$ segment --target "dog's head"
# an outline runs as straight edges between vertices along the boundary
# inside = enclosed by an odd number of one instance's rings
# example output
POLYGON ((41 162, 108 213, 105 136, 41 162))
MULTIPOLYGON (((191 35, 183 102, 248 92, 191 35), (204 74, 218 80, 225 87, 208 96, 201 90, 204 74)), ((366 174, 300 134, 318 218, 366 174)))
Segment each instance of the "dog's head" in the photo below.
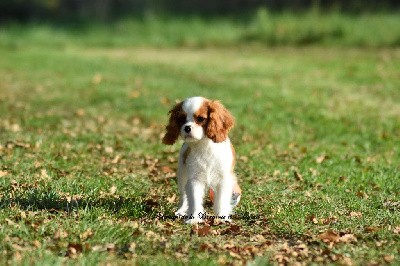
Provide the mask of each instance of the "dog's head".
POLYGON ((234 119, 230 112, 218 101, 214 101, 201 97, 191 97, 175 105, 169 112, 170 116, 168 125, 166 127, 166 133, 163 139, 163 144, 171 145, 175 143, 180 135, 185 142, 195 142, 207 138, 211 139, 215 143, 223 142, 227 137, 230 130, 234 125, 234 119))

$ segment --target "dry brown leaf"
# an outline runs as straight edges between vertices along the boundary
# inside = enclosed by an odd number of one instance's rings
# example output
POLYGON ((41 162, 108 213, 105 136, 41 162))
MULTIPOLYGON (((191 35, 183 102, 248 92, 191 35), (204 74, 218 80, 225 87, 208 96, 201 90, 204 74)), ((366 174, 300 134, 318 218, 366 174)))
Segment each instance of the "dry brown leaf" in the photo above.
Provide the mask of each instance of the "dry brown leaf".
POLYGON ((327 159, 327 156, 325 155, 321 155, 317 157, 316 160, 317 163, 320 164, 327 159))
POLYGON ((108 146, 104 148, 104 150, 106 153, 110 153, 109 154, 114 152, 114 149, 112 147, 108 146))
POLYGON ((64 238, 68 237, 68 233, 62 229, 58 229, 55 233, 53 237, 54 240, 64 239, 64 238))
POLYGON ((105 247, 108 252, 114 252, 116 248, 114 243, 108 243, 110 244, 106 244, 105 247))
POLYGON ((229 252, 229 253, 231 257, 238 259, 241 259, 241 256, 238 254, 232 251, 229 252))
POLYGON ((383 258, 386 263, 392 263, 394 259, 394 256, 392 255, 384 255, 383 258))
POLYGON ((213 249, 213 245, 209 243, 202 243, 199 248, 200 251, 208 251, 213 249))
POLYGON ((40 176, 42 177, 40 178, 48 179, 51 177, 49 176, 46 169, 42 169, 41 172, 40 176))
POLYGON ((67 249, 67 251, 65 255, 66 257, 75 258, 81 253, 82 253, 83 249, 83 248, 82 244, 76 243, 69 243, 67 249))
POLYGON ((357 238, 352 234, 346 234, 342 236, 338 239, 339 242, 346 243, 350 243, 357 242, 357 238))
POLYGON ((365 193, 367 192, 362 191, 358 191, 357 193, 356 191, 356 196, 358 196, 360 198, 364 199, 368 199, 369 198, 368 194, 365 193))
POLYGON ((294 175, 295 179, 299 181, 303 181, 304 180, 302 175, 297 171, 294 171, 294 175))
POLYGON ((7 171, 0 170, 0 177, 3 177, 9 174, 9 172, 7 171))
POLYGON ((281 264, 285 265, 289 262, 289 258, 285 256, 282 254, 278 254, 274 256, 274 260, 281 264))
POLYGON ((168 204, 169 203, 174 203, 176 199, 177 195, 174 193, 171 197, 167 197, 168 204))
POLYGON ((338 242, 339 238, 340 238, 339 234, 333 231, 333 230, 329 230, 319 235, 318 238, 322 240, 322 241, 327 243, 328 242, 338 242))
POLYGON ((33 246, 37 247, 35 248, 39 248, 43 245, 37 240, 34 240, 33 242, 33 246))
POLYGON ((17 252, 14 252, 13 256, 13 260, 16 261, 20 262, 22 260, 22 256, 20 252, 19 251, 15 251, 17 252))
POLYGON ((352 211, 354 212, 350 212, 349 216, 352 217, 358 218, 362 217, 362 213, 360 212, 356 212, 352 211))
POLYGON ((196 225, 194 225, 191 230, 191 233, 193 233, 201 237, 208 235, 211 233, 211 226, 207 224, 206 224, 202 226, 196 225))
POLYGON ((135 253, 136 247, 136 243, 132 242, 129 246, 128 250, 132 253, 135 253))
POLYGON ((162 166, 161 169, 164 174, 169 173, 174 173, 175 172, 171 167, 167 166, 162 166))
POLYGON ((221 232, 222 236, 224 234, 238 234, 242 231, 241 230, 240 226, 233 224, 230 225, 230 226, 221 232))
POLYGON ((84 232, 81 234, 80 233, 80 237, 81 241, 85 241, 86 240, 92 236, 93 236, 93 233, 91 228, 88 229, 84 232))
POLYGON ((352 266, 353 264, 352 260, 348 257, 345 256, 340 260, 340 264, 346 266, 352 266))
POLYGON ((372 233, 375 232, 379 230, 379 228, 374 226, 368 226, 363 229, 368 233, 372 233))
POLYGON ((307 221, 308 220, 314 224, 318 224, 318 220, 315 215, 311 215, 307 217, 307 221))
POLYGON ((110 195, 111 194, 115 194, 116 190, 117 192, 117 187, 114 185, 112 185, 109 190, 110 195))
POLYGON ((265 242, 266 240, 264 236, 260 234, 258 234, 250 237, 250 241, 255 242, 265 242))
POLYGON ((153 239, 158 238, 158 236, 155 232, 151 231, 147 231, 145 234, 148 239, 153 239))
POLYGON ((393 231, 395 234, 400 234, 400 226, 398 226, 394 228, 393 231))
POLYGON ((121 160, 121 156, 120 155, 116 155, 112 161, 110 162, 113 164, 118 164, 121 160))

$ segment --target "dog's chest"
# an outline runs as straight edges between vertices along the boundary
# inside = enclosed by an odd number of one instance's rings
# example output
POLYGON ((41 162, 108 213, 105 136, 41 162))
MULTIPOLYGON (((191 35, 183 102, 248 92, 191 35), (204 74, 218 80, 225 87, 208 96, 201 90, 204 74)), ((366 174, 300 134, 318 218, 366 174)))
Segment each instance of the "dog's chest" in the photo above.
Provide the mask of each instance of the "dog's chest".
POLYGON ((189 175, 203 176, 208 182, 212 181, 210 179, 219 177, 230 171, 229 166, 232 159, 228 151, 226 150, 225 145, 212 145, 214 146, 196 147, 189 147, 183 154, 183 161, 189 175))

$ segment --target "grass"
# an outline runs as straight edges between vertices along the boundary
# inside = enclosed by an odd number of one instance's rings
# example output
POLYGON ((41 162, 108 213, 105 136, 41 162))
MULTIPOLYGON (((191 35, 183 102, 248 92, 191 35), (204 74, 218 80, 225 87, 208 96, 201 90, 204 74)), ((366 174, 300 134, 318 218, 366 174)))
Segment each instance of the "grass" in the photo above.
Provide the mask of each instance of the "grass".
MULTIPOLYGON (((1 32, 0 59, 0 243, 0 263, 49 265, 60 264, 188 264, 210 265, 248 262, 253 265, 288 263, 365 264, 400 263, 399 167, 400 113, 400 50, 383 44, 381 48, 361 47, 352 42, 340 41, 338 47, 317 42, 318 46, 297 47, 293 46, 266 48, 256 44, 236 43, 220 46, 215 44, 201 48, 198 32, 186 33, 197 37, 194 47, 170 40, 161 34, 161 48, 157 41, 146 40, 130 43, 134 36, 107 39, 120 34, 100 30, 83 35, 40 26, 36 27, 5 29, 1 32), (175 101, 193 95, 201 95, 222 100, 238 120, 231 136, 238 155, 237 172, 244 194, 237 211, 238 217, 231 226, 212 222, 210 226, 192 227, 170 218, 177 204, 177 188, 174 176, 179 145, 165 147, 160 142, 169 109, 175 101), (28 34, 25 41, 18 35, 18 31, 28 34)), ((287 19, 260 12, 259 16, 270 16, 279 21, 287 19)))

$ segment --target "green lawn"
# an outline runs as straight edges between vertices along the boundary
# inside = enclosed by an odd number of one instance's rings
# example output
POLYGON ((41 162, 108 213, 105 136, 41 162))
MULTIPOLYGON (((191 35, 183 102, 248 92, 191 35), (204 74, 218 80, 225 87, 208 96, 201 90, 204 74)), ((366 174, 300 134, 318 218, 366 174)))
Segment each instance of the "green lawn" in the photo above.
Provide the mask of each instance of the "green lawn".
POLYGON ((0 263, 52 265, 57 264, 82 264, 91 265, 96 263, 174 265, 178 262, 206 265, 249 262, 253 265, 284 263, 371 264, 400 263, 400 50, 396 48, 313 46, 296 48, 292 46, 270 48, 255 44, 213 46, 200 48, 147 45, 90 45, 91 35, 79 42, 54 40, 65 33, 47 34, 38 42, 34 41, 41 33, 32 29, 36 37, 27 37, 32 43, 25 43, 15 31, 2 31, 0 54, 0 263), (238 216, 231 225, 209 221, 211 226, 192 227, 170 217, 177 207, 177 187, 175 177, 179 144, 172 147, 162 146, 161 139, 169 110, 174 101, 198 94, 221 101, 233 112, 237 122, 231 135, 237 154, 237 172, 243 191, 242 201, 236 210, 238 216))

